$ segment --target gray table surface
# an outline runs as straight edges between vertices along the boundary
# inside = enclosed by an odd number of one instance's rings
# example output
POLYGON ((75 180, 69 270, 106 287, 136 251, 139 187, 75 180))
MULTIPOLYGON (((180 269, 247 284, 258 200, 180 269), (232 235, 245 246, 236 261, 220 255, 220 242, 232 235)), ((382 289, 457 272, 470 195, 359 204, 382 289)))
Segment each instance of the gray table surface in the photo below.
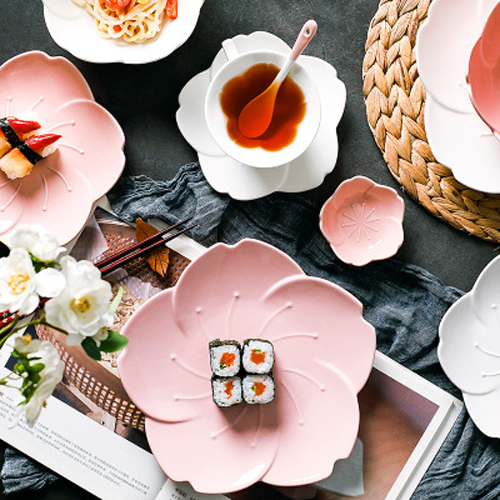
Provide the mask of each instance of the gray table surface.
MULTIPOLYGON (((336 168, 314 192, 318 199, 325 200, 341 181, 358 174, 365 175, 380 183, 401 189, 390 174, 368 127, 362 91, 362 63, 368 26, 378 7, 378 0, 206 0, 197 26, 189 41, 168 57, 158 62, 138 66, 118 64, 99 65, 80 61, 55 44, 45 26, 41 0, 8 1, 2 0, 0 18, 0 63, 25 51, 41 50, 51 55, 64 55, 77 66, 90 84, 96 100, 114 115, 125 132, 127 161, 124 175, 145 174, 155 179, 171 179, 181 165, 197 159, 196 152, 186 143, 178 129, 175 120, 179 92, 189 79, 210 65, 223 40, 241 33, 246 34, 259 30, 268 31, 292 44, 304 21, 312 17, 318 21, 319 31, 306 53, 326 60, 337 69, 339 77, 346 85, 348 95, 346 109, 339 127, 340 151, 336 168)), ((422 266, 439 277, 445 284, 469 291, 482 269, 497 253, 497 246, 461 232, 434 217, 401 191, 406 204, 404 227, 406 240, 396 256, 400 260, 422 266)), ((92 496, 67 482, 63 482, 40 493, 9 497, 14 498, 88 499, 92 496)))

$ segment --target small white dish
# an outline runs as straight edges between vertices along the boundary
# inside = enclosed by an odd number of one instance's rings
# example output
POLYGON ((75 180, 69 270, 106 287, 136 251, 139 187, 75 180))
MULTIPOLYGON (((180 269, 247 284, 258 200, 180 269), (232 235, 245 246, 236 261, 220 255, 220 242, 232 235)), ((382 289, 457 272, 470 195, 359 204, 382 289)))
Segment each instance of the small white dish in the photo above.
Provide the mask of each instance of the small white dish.
MULTIPOLYGON (((255 168, 237 161, 226 155, 213 139, 206 123, 204 109, 205 96, 211 80, 217 72, 228 60, 225 50, 221 49, 216 56, 210 68, 197 75, 188 82, 179 95, 179 107, 176 116, 178 126, 185 139, 197 152, 202 170, 207 180, 216 191, 229 194, 233 199, 244 200, 256 199, 277 191, 286 192, 300 192, 315 188, 323 182, 325 176, 332 171, 335 165, 338 153, 337 127, 344 110, 346 99, 345 85, 338 79, 336 71, 331 65, 320 59, 309 56, 300 56, 298 60, 307 69, 313 80, 319 93, 321 104, 321 119, 318 132, 310 147, 301 155, 290 163, 272 168, 255 168)), ((254 50, 271 50, 286 54, 290 52, 290 47, 277 36, 264 32, 255 32, 249 35, 239 35, 225 42, 226 50, 233 50, 240 54, 254 50)))
POLYGON ((428 19, 419 30, 415 48, 419 73, 427 92, 425 112, 425 125, 428 141, 434 155, 439 162, 451 169, 456 179, 466 186, 487 193, 500 193, 500 142, 476 112, 470 98, 469 85, 466 79, 471 51, 478 39, 490 14, 499 0, 484 0, 480 2, 473 2, 469 0, 434 0, 429 8, 428 19))
POLYGON ((463 296, 451 306, 442 319, 439 330, 440 340, 438 348, 438 356, 443 369, 452 382, 461 389, 467 409, 473 421, 484 434, 496 438, 500 438, 500 422, 497 415, 500 410, 500 337, 498 333, 500 329, 500 257, 496 257, 483 270, 471 291, 463 296))
POLYGON ((89 13, 69 0, 42 0, 44 5, 44 17, 47 28, 54 41, 61 47, 80 59, 85 61, 97 63, 110 63, 119 62, 129 64, 143 64, 159 60, 167 56, 179 47, 190 37, 197 23, 201 7, 205 0, 190 0, 186 2, 180 2, 177 20, 167 22, 158 36, 150 41, 141 44, 129 43, 118 40, 112 40, 101 37, 95 25, 95 21, 89 13))
POLYGON ((279 68, 283 66, 286 60, 286 56, 280 52, 269 51, 252 51, 238 54, 223 66, 212 79, 206 92, 205 107, 205 117, 209 131, 215 141, 228 156, 241 163, 258 168, 271 168, 286 164, 296 159, 310 146, 316 135, 319 127, 321 116, 321 107, 319 95, 315 85, 308 73, 300 63, 296 62, 288 75, 303 92, 306 105, 305 115, 297 128, 297 134, 292 143, 276 151, 263 149, 261 138, 249 140, 249 147, 244 147, 238 144, 228 133, 228 119, 221 105, 221 95, 227 83, 238 77, 250 68, 259 64, 272 64, 279 68))

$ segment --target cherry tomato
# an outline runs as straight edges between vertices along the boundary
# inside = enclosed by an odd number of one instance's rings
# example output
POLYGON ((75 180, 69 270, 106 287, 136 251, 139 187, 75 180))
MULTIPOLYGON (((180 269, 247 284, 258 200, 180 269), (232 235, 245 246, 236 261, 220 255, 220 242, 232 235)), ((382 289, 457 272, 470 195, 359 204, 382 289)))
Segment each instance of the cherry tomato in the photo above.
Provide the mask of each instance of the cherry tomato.
POLYGON ((105 0, 106 5, 110 8, 113 9, 121 9, 125 8, 129 5, 130 1, 131 0, 105 0))

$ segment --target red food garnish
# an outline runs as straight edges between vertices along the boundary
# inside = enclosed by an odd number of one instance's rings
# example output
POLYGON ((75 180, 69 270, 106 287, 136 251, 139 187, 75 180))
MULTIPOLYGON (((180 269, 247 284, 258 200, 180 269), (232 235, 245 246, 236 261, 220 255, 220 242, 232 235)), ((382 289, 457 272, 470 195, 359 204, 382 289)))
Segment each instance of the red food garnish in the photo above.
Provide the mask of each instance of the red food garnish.
POLYGON ((48 146, 52 144, 63 136, 56 134, 42 134, 44 135, 33 136, 29 138, 25 141, 26 145, 30 147, 33 151, 39 152, 48 146))
POLYGON ((220 361, 222 365, 227 366, 231 366, 234 364, 235 358, 236 357, 234 353, 224 352, 222 356, 220 361))
POLYGON ((178 15, 178 0, 168 0, 166 5, 166 9, 167 15, 170 19, 176 19, 178 15))
POLYGON ((122 30, 121 26, 117 25, 116 24, 113 28, 113 30, 117 33, 118 33, 122 30))
POLYGON ((23 120, 13 117, 6 117, 7 120, 11 126, 14 131, 18 134, 25 134, 31 132, 40 128, 42 126, 38 122, 29 120, 23 120))
POLYGON ((257 382, 254 382, 252 389, 253 389, 256 396, 259 396, 263 394, 266 388, 266 386, 264 383, 256 381, 257 382))
POLYGON ((232 392, 234 388, 234 383, 233 381, 229 381, 225 383, 225 392, 228 396, 228 400, 232 395, 232 392))
POLYGON ((105 3, 109 8, 114 9, 123 9, 127 7, 130 3, 130 0, 105 0, 105 3))
POLYGON ((266 357, 265 353, 261 351, 257 350, 253 350, 251 351, 250 360, 255 364, 260 364, 264 362, 266 357))

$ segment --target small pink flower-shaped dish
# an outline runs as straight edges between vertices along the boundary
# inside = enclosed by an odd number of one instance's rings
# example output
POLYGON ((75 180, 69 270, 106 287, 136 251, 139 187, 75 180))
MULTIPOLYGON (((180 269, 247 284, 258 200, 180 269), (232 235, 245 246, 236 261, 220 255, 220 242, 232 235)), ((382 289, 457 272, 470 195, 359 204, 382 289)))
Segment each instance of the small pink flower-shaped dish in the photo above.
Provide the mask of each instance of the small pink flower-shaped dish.
POLYGON ((471 99, 478 113, 496 136, 500 139, 500 20, 500 2, 493 10, 489 16, 481 36, 475 45, 470 56, 467 79, 470 86, 471 99))
POLYGON ((94 202, 107 193, 121 175, 125 164, 123 131, 111 114, 94 101, 92 93, 85 79, 75 66, 63 57, 51 57, 42 52, 35 51, 22 54, 11 59, 0 67, 0 116, 19 115, 34 113, 44 132, 53 132, 61 135, 57 151, 37 163, 30 174, 20 179, 10 180, 0 171, 0 239, 4 239, 18 224, 39 224, 55 234, 60 244, 65 244, 75 237, 84 226, 92 210, 94 202))
POLYGON ((314 482, 330 475, 335 461, 350 455, 358 433, 359 413, 357 395, 369 376, 375 354, 376 340, 374 328, 363 319, 361 303, 348 292, 328 281, 307 276, 293 260, 272 246, 253 240, 244 240, 233 246, 217 243, 189 265, 175 288, 166 290, 146 302, 130 319, 123 332, 130 340, 118 362, 121 378, 130 397, 146 415, 146 433, 154 455, 168 476, 176 481, 189 481, 197 491, 205 493, 225 493, 242 489, 258 481, 281 486, 295 486, 314 482), (228 408, 219 408, 212 400, 208 342, 216 338, 242 340, 251 336, 272 341, 275 351, 274 379, 276 386, 276 399, 268 405, 242 404, 228 408))
POLYGON ((374 260, 380 260, 393 256, 403 243, 404 235, 402 223, 404 215, 404 202, 394 189, 380 185, 363 176, 356 176, 341 183, 333 194, 324 204, 320 213, 320 229, 337 257, 346 263, 358 266, 362 266, 374 260))
POLYGON ((451 381, 462 391, 465 405, 473 421, 482 432, 491 437, 500 438, 500 421, 498 417, 500 408, 500 257, 496 257, 483 270, 471 291, 463 296, 450 307, 442 319, 439 328, 440 342, 438 348, 438 355, 442 368, 451 381))

